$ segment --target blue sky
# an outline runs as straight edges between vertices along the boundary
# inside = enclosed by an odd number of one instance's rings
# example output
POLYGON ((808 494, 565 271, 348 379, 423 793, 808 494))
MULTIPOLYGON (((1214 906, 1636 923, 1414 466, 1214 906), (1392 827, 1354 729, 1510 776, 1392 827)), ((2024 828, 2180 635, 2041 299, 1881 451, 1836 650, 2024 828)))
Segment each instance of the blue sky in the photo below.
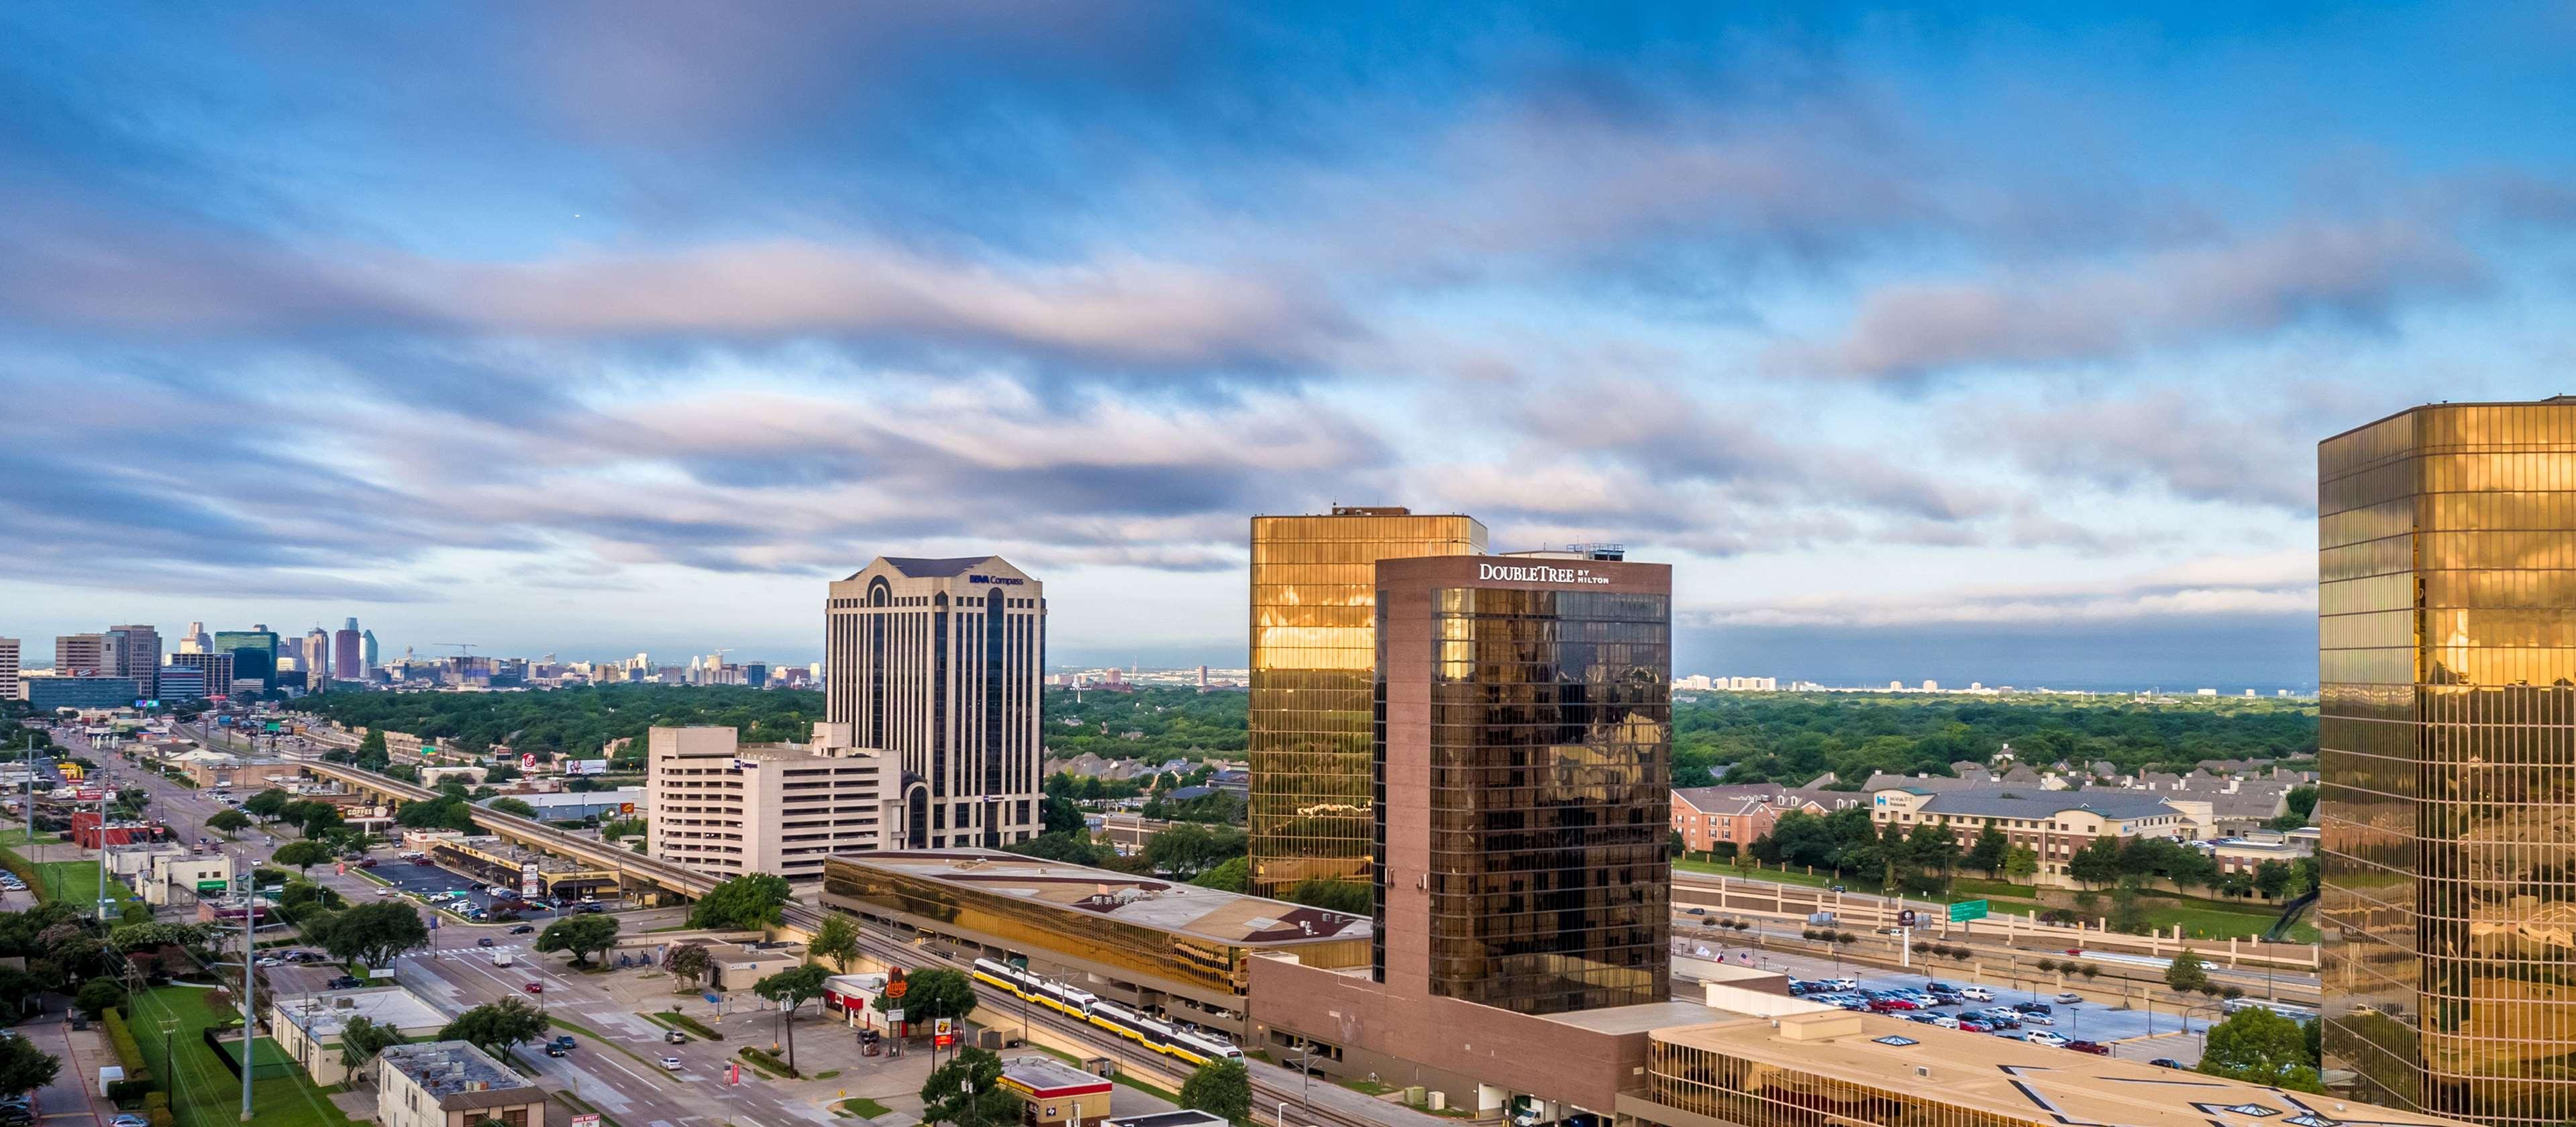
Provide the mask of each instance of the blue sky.
POLYGON ((815 656, 823 581, 880 554, 1003 553, 1049 582, 1060 659, 1239 662, 1246 516, 1360 502, 1477 513, 1502 549, 1607 539, 1678 567, 1686 670, 1863 679, 2312 682, 2314 441, 2418 401, 2549 396, 2570 387, 2576 12, 2563 5, 2082 7, 997 4, 955 5, 11 6, 0 17, 0 452, 0 631, 32 639, 119 621, 296 627, 357 614, 394 648, 443 640, 570 656, 731 648, 787 661, 815 656))

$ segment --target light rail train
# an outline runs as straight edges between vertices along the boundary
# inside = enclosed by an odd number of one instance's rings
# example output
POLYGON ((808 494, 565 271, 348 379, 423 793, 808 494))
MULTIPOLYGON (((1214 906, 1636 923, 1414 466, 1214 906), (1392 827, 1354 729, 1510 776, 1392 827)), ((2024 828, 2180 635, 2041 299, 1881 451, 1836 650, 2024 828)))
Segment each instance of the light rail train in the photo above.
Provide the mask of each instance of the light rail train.
POLYGON ((975 980, 1010 992, 1026 1002, 1050 1008, 1169 1056, 1200 1066, 1215 1060, 1242 1060, 1243 1052, 1223 1039, 1207 1034, 1184 1031, 1082 990, 1045 979, 1019 967, 979 957, 971 966, 975 980))

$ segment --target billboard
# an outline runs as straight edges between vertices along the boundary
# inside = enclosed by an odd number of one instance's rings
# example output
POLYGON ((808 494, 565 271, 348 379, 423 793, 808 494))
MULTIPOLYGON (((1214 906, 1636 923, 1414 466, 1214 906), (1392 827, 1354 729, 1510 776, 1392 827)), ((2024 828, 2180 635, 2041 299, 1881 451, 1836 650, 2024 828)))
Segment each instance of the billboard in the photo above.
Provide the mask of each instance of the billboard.
POLYGON ((605 759, 588 759, 586 760, 566 760, 563 765, 565 773, 569 775, 603 775, 607 773, 609 761, 605 759))

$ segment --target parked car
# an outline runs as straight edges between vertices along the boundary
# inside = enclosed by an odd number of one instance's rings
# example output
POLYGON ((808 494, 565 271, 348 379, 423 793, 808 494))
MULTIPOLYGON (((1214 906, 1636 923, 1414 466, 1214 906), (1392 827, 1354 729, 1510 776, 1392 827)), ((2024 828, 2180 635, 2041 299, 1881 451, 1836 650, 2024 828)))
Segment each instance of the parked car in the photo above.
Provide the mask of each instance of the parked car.
POLYGON ((2179 1070, 2187 1070, 2188 1066, 2173 1058, 2160 1058, 2153 1059, 2148 1062, 2151 1066, 2179 1070))
POLYGON ((149 1127, 149 1121, 142 1116, 129 1113, 113 1116, 108 1122, 108 1127, 149 1127))
POLYGON ((1845 977, 1824 980, 1821 984, 1830 990, 1847 991, 1860 989, 1857 980, 1845 977))
POLYGON ((2083 1001, 2082 996, 2073 992, 2063 992, 2055 996, 2054 1001, 2060 1004, 2076 1004, 2083 1001))
POLYGON ((1953 1016, 1942 1014, 1927 1015, 1930 1023, 1943 1028, 1952 1029, 1957 1029, 1961 1027, 1961 1020, 1953 1016))
POLYGON ((2027 1024, 2046 1026, 2054 1026, 2054 1019, 2051 1014, 2043 1012, 2026 1012, 2021 1015, 2020 1020, 2027 1024))
POLYGON ((1994 1031, 1992 1026, 1978 1019, 1965 1017, 1958 1019, 1957 1028, 1963 1031, 1978 1033, 1990 1033, 1994 1031))
POLYGON ((343 975, 331 979, 327 984, 327 988, 335 990, 346 989, 354 989, 364 984, 357 977, 348 975, 343 975))
POLYGON ((2049 1004, 2036 1001, 2015 1003, 2011 1008, 2016 1011, 2026 1014, 2053 1014, 2053 1009, 2049 1004))
POLYGON ((594 914, 603 913, 607 910, 604 905, 594 902, 585 902, 579 906, 578 911, 583 914, 594 914))
POLYGON ((2063 1048, 2094 1055, 2107 1056, 2111 1055, 2110 1047, 2098 1042, 2087 1040, 2075 1040, 2067 1043, 2063 1048))
POLYGON ((1971 985, 1960 989, 1958 993, 1962 998, 1975 1001, 1990 1002, 1994 1000, 1994 994, 1988 989, 1981 986, 1971 985))
POLYGON ((2052 1031, 2042 1030, 2028 1033, 2025 1037, 2028 1042, 2056 1047, 2062 1047, 2069 1043, 2069 1039, 2052 1031))

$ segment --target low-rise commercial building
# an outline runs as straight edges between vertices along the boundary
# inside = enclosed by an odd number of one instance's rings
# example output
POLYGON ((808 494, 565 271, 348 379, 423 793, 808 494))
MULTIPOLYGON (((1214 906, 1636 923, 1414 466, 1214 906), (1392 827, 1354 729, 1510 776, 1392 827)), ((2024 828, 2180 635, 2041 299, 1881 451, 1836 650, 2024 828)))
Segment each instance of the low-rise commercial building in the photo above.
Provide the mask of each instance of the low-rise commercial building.
POLYGON ((651 728, 648 738, 649 853, 655 857, 722 877, 768 872, 797 882, 821 879, 828 856, 881 849, 889 816, 884 757, 874 750, 851 747, 848 725, 817 724, 814 744, 740 744, 736 729, 706 726, 651 728))
POLYGON ((1617 1098, 1618 1121, 1653 1127, 1822 1127, 1829 1124, 1878 1124, 1893 1127, 2065 1127, 2070 1124, 2117 1124, 2123 1127, 2330 1127, 2343 1124, 2467 1127, 2457 1121, 1949 1029, 1879 1015, 1832 1011, 1655 1030, 1640 1090, 1617 1098))
POLYGON ((70 822, 70 834, 75 845, 84 849, 145 844, 161 841, 169 836, 169 829, 158 822, 134 819, 104 819, 95 809, 73 813, 70 822))
POLYGON ((152 853, 140 878, 129 878, 130 885, 151 906, 186 905, 208 896, 220 898, 227 895, 234 872, 233 857, 219 851, 197 854, 187 850, 163 850, 152 853))
POLYGON ((381 1127, 473 1127, 487 1120, 496 1120, 508 1127, 546 1127, 545 1093, 524 1077, 472 1045, 461 1041, 441 1041, 389 1047, 379 1052, 377 1120, 381 1127))
POLYGON ((2098 838, 2163 837, 2181 839, 2191 836, 2191 819, 2152 793, 2090 789, 2059 791, 1990 786, 1938 789, 1910 785, 1873 792, 1871 810, 1874 823, 1897 825, 1903 832, 1924 823, 1948 827, 1962 850, 1971 848, 1989 823, 1999 828, 2012 846, 2031 849, 2037 856, 2040 882, 2069 887, 2075 884, 2067 869, 2074 855, 2098 838))
POLYGON ((1046 1127, 1053 1124, 1076 1125, 1094 1121, 1111 1111, 1113 1081, 1042 1056, 1034 1055, 1005 1060, 1000 1085, 1020 1096, 1023 1102, 1022 1124, 1026 1127, 1046 1127))
POLYGON ((448 1023, 442 1012, 401 986, 383 986, 279 996, 271 1004, 269 1028, 281 1051, 298 1062, 317 1085, 334 1085, 349 1080, 349 1071, 342 1061, 342 1033, 354 1019, 363 1018, 378 1026, 394 1028, 407 1038, 432 1036, 448 1023))

